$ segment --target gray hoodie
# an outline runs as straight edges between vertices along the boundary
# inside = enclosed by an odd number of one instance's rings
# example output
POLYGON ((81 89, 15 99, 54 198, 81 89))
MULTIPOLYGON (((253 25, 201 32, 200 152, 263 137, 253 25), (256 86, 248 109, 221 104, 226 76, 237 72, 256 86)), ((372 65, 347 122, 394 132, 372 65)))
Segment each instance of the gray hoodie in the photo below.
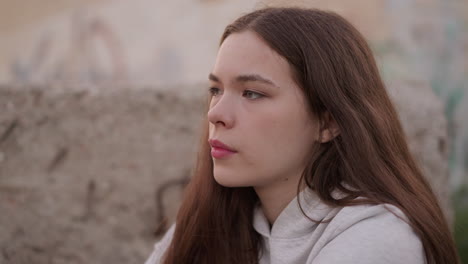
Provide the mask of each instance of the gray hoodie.
MULTIPOLYGON (((408 224, 405 215, 397 208, 388 204, 351 206, 335 208, 330 207, 321 202, 314 192, 306 189, 290 202, 277 218, 271 228, 260 206, 255 209, 253 223, 255 230, 263 237, 263 249, 260 256, 259 264, 422 264, 426 263, 424 252, 421 241, 408 224), (317 224, 304 216, 298 204, 299 199, 303 210, 313 220, 326 220, 331 219, 331 221, 317 224)), ((162 256, 171 241, 175 226, 173 225, 159 242, 155 244, 154 251, 144 264, 159 264, 162 256)))

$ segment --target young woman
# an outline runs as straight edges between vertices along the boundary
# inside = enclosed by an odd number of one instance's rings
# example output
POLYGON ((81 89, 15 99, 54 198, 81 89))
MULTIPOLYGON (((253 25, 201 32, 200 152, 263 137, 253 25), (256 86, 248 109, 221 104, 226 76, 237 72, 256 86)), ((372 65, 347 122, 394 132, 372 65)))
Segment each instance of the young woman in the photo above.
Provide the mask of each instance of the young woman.
POLYGON ((434 195, 409 152, 398 116, 386 92, 370 49, 361 34, 347 21, 334 13, 298 8, 267 8, 244 15, 226 28, 213 70, 209 75, 211 85, 205 132, 202 139, 198 159, 175 223, 157 245, 146 263, 180 264, 191 263, 330 264, 366 263, 456 264, 458 260, 450 230, 434 195))

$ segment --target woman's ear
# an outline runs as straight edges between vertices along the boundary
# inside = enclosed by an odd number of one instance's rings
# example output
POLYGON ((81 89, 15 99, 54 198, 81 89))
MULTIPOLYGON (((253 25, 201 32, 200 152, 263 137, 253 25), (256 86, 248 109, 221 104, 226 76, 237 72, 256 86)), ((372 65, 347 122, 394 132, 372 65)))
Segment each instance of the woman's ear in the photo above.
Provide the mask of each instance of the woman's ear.
POLYGON ((320 143, 325 143, 330 141, 340 134, 340 130, 335 120, 330 114, 329 112, 325 112, 323 116, 323 121, 321 122, 320 135, 320 143))

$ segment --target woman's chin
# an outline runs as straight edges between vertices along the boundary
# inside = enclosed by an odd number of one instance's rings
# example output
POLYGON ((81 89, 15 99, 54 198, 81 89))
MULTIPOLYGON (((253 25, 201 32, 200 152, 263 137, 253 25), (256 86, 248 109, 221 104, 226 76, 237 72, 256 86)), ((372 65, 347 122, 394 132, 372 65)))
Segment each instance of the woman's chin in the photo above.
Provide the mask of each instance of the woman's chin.
POLYGON ((235 177, 229 176, 219 176, 215 175, 214 178, 217 183, 222 186, 227 187, 233 188, 236 187, 246 187, 251 185, 247 182, 241 181, 239 179, 235 179, 235 177))

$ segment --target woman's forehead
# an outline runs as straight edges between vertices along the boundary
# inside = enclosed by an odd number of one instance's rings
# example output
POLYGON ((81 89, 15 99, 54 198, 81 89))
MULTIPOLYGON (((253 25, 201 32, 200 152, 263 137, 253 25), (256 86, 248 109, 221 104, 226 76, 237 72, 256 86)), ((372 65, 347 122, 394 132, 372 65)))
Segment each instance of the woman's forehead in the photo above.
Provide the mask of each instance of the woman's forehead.
POLYGON ((226 38, 219 49, 215 64, 211 73, 218 78, 222 82, 246 79, 256 79, 269 81, 275 85, 280 87, 292 79, 289 63, 280 55, 267 45, 265 41, 252 31, 244 31, 239 33, 233 33, 226 38))

